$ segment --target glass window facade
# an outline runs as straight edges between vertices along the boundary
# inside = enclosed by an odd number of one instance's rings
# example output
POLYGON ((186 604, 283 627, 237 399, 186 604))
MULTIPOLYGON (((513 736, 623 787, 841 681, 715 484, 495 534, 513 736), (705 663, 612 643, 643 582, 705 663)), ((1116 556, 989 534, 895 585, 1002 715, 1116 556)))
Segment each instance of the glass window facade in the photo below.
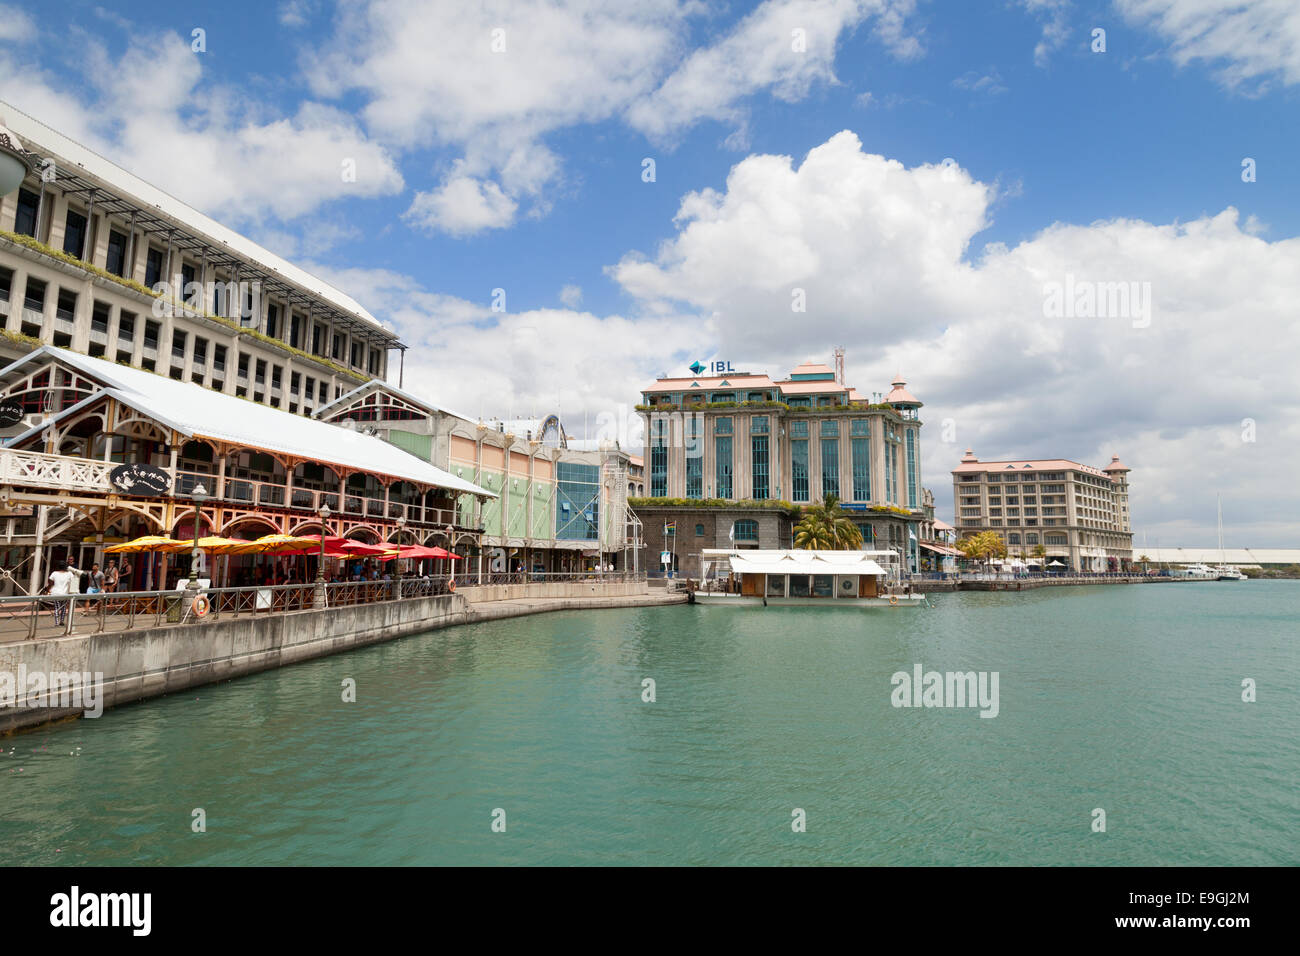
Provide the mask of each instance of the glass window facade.
POLYGON ((809 434, 808 421, 802 420, 795 420, 790 422, 790 435, 794 438, 807 438, 809 434))
POLYGON ((906 434, 907 480, 908 506, 912 509, 918 508, 918 486, 916 461, 915 430, 909 429, 906 434))
POLYGON ((667 482, 668 452, 665 432, 667 423, 661 419, 652 419, 651 426, 652 427, 650 465, 651 477, 651 497, 667 497, 667 482))
POLYGON ((766 435, 755 435, 751 437, 752 491, 752 497, 757 500, 767 499, 769 495, 769 483, 768 479, 769 459, 768 439, 766 435))
POLYGON ((851 447, 853 478, 852 500, 859 501, 868 501, 871 497, 870 468, 870 438, 853 438, 851 447))
POLYGON ((792 496, 791 500, 797 502, 805 502, 809 500, 808 445, 808 439, 791 440, 792 496))
POLYGON ((751 435, 766 435, 769 431, 769 418, 766 416, 754 416, 751 420, 751 424, 750 429, 751 435))
POLYGON ((737 541, 758 541, 758 525, 757 521, 750 519, 740 519, 735 522, 734 527, 734 539, 737 541))
POLYGON ((859 436, 866 437, 870 435, 870 421, 867 419, 855 419, 851 421, 851 428, 850 430, 851 436, 859 436))
POLYGON ((839 444, 838 439, 830 438, 822 438, 820 442, 822 475, 821 476, 821 492, 823 500, 832 495, 839 496, 840 492, 839 457, 839 444))
POLYGON ((556 538, 564 540, 599 540, 599 528, 600 467, 596 465, 556 462, 557 489, 556 538))
POLYGON ((688 440, 685 444, 685 493, 687 498, 698 499, 703 498, 703 448, 700 438, 702 431, 702 420, 700 415, 690 415, 686 423, 688 440))
POLYGON ((716 497, 727 499, 731 498, 733 493, 733 484, 732 480, 733 470, 732 436, 728 435, 715 435, 715 481, 716 497))
POLYGON ((719 417, 714 419, 714 431, 715 435, 729 435, 733 434, 733 421, 731 417, 719 417))
POLYGON ((821 421, 819 433, 821 438, 839 438, 839 421, 835 419, 830 419, 821 421))

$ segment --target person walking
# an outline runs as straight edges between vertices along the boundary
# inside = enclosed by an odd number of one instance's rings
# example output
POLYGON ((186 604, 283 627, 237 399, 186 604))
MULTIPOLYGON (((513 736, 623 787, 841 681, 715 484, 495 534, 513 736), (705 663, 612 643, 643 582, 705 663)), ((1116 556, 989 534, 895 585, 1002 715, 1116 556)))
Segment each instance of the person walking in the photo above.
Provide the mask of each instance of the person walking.
POLYGON ((64 561, 59 568, 50 574, 48 594, 60 598, 55 602, 54 611, 54 622, 58 627, 66 623, 72 598, 68 596, 78 593, 79 573, 68 561, 64 561))
POLYGON ((103 593, 105 584, 105 573, 101 571, 98 563, 93 563, 90 573, 89 586, 86 593, 94 594, 103 593))

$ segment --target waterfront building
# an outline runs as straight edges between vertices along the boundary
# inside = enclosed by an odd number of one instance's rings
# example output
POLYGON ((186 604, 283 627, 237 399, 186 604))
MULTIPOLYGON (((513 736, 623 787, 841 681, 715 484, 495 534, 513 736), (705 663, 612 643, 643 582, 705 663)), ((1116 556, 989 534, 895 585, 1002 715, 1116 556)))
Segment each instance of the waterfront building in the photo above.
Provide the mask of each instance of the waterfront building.
POLYGON ((615 443, 581 442, 570 438, 557 414, 527 419, 478 420, 441 407, 376 379, 354 389, 314 413, 319 420, 372 433, 452 475, 493 493, 489 498, 461 498, 461 522, 482 530, 478 541, 488 573, 593 571, 601 569, 636 570, 637 526, 627 506, 632 457, 615 443))
POLYGON ((936 517, 933 492, 929 489, 923 489, 923 516, 919 528, 919 565, 918 570, 926 572, 940 572, 951 573, 957 570, 956 561, 962 554, 955 547, 955 527, 936 517))
POLYGON ((1130 470, 1115 456, 1103 470, 1066 459, 999 461, 981 462, 969 448, 952 472, 957 526, 962 538, 991 529, 1004 539, 1010 557, 1033 558, 1041 547, 1047 565, 1056 560, 1076 571, 1130 570, 1133 559, 1128 477, 1130 470))
POLYGON ((41 345, 53 345, 138 368, 304 417, 366 380, 387 377, 390 350, 405 348, 396 335, 346 294, 5 103, 0 105, 6 140, 20 139, 29 170, 20 186, 0 199, 0 361, 9 361, 41 345))
MULTIPOLYGON (((501 494, 439 467, 361 429, 345 429, 183 381, 44 345, 0 370, 0 411, 17 421, 15 433, 0 450, 0 518, 6 538, 0 544, 0 571, 7 587, 38 591, 53 561, 71 558, 81 569, 102 561, 105 543, 154 534, 192 540, 198 510, 198 537, 210 535, 250 539, 273 533, 342 535, 369 544, 418 544, 447 547, 468 559, 457 567, 473 574, 482 571, 480 513, 501 494), (158 487, 127 489, 112 482, 112 469, 121 464, 145 466, 161 473, 158 487)), ((136 586, 167 584, 166 569, 145 560, 133 581, 136 586)))
POLYGON ((909 393, 900 373, 888 393, 865 396, 843 382, 842 361, 839 374, 821 363, 804 362, 782 380, 751 372, 701 375, 705 368, 696 362, 689 377, 662 377, 643 390, 638 410, 644 419, 648 494, 634 501, 646 539, 646 566, 701 576, 701 551, 719 548, 783 549, 792 547, 792 530, 800 508, 835 495, 862 530, 865 550, 890 550, 902 556, 905 569, 918 569, 918 528, 924 518, 920 439, 922 403, 909 393))

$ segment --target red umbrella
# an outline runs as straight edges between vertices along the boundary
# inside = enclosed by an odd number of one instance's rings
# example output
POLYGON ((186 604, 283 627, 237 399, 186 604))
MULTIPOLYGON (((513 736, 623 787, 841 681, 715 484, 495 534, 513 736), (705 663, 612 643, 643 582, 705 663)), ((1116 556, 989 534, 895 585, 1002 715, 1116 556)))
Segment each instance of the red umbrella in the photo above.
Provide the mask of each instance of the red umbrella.
POLYGON ((366 544, 355 540, 343 539, 342 543, 332 546, 326 541, 327 555, 330 551, 339 552, 347 556, 367 556, 384 555, 397 550, 397 545, 388 545, 382 546, 366 544))

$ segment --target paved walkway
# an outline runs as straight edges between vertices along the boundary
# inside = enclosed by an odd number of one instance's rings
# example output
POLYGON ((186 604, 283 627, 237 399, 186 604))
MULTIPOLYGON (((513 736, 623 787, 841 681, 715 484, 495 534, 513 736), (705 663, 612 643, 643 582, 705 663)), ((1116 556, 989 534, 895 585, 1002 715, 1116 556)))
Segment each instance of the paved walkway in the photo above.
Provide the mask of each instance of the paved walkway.
POLYGON ((688 599, 686 593, 666 593, 661 592, 637 595, 586 597, 526 598, 474 603, 470 605, 469 621, 482 621, 562 610, 579 609, 604 609, 685 604, 688 599))

